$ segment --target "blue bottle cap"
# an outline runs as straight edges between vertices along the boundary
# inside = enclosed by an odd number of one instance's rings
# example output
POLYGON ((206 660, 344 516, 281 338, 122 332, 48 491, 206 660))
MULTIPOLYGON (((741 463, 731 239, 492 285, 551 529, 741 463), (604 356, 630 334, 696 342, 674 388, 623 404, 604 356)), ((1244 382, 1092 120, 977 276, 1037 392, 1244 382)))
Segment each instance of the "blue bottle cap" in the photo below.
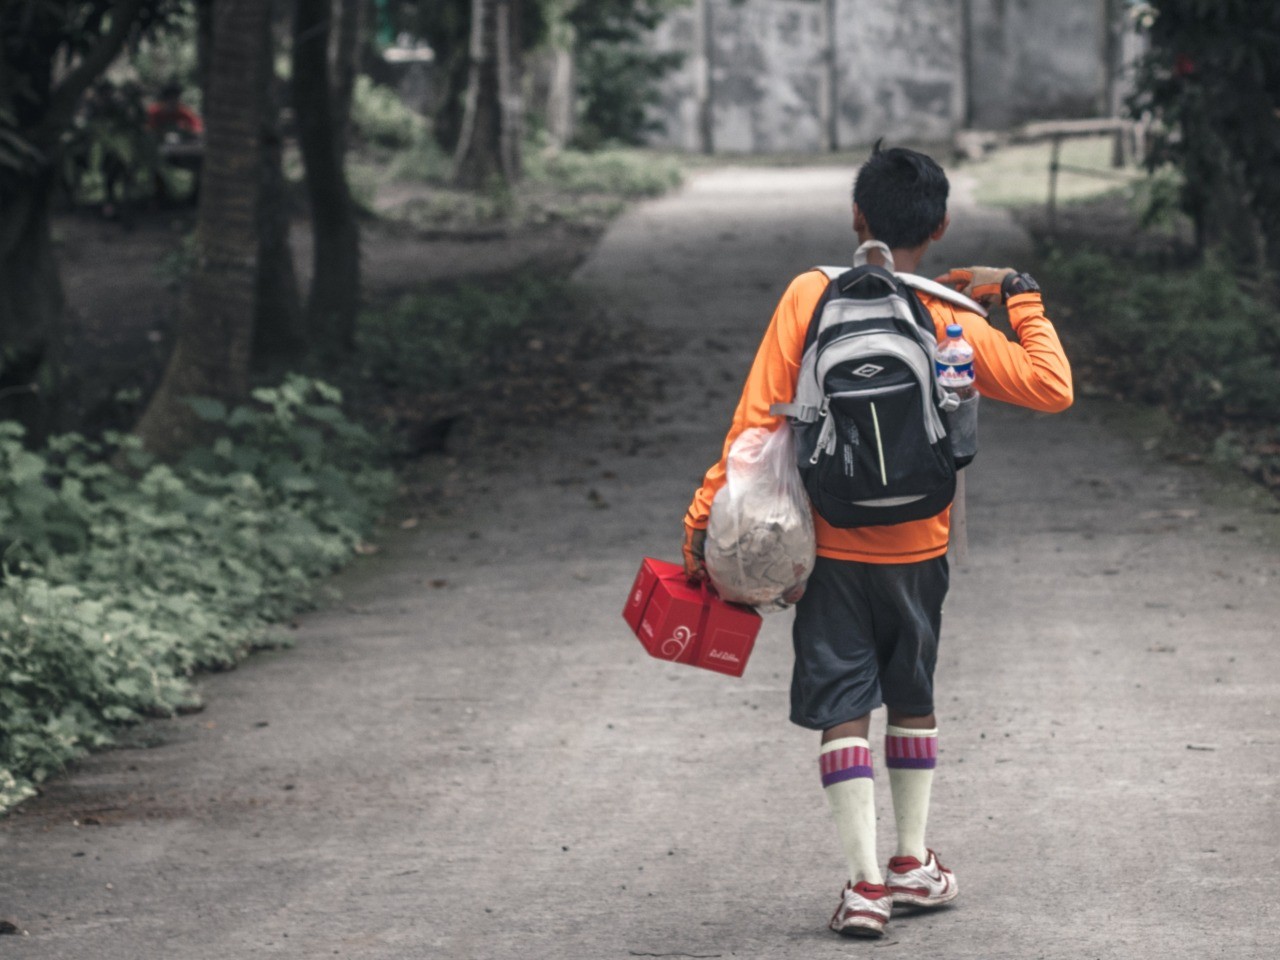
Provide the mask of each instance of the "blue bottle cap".
POLYGON ((960 338, 963 334, 963 327, 959 324, 951 324, 946 327, 946 333, 949 338, 960 338))

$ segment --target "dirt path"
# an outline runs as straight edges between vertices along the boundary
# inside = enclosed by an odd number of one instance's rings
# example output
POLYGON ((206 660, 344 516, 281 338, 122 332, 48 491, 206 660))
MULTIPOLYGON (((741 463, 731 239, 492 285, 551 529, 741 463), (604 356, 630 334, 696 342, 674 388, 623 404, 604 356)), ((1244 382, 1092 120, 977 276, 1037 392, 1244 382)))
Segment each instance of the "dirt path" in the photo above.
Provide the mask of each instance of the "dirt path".
MULTIPOLYGON (((1280 558, 1275 515, 1217 491, 1209 474, 1156 462, 1108 430, 1106 410, 1083 404, 1056 419, 990 406, 983 414, 983 452, 969 479, 972 561, 954 577, 939 675, 942 751, 931 836, 965 891, 950 912, 894 921, 886 942, 851 945, 825 932, 843 864, 815 774, 816 737, 786 723, 790 618, 771 617, 742 681, 648 660, 618 614, 641 554, 676 555, 680 517, 700 473, 714 457, 753 348, 783 283, 799 268, 848 256, 847 172, 760 169, 707 172, 677 196, 643 206, 620 220, 580 276, 647 326, 636 361, 652 364, 662 394, 648 407, 545 433, 525 459, 451 477, 461 508, 394 541, 345 579, 346 604, 304 621, 295 651, 261 656, 236 673, 205 678, 206 712, 140 730, 141 747, 95 756, 0 826, 0 912, 30 932, 0 944, 11 958, 232 960, 249 957, 576 960, 657 956, 833 959, 867 951, 958 958, 1260 958, 1274 955, 1272 879, 1280 866, 1278 805, 1280 558)), ((955 232, 930 264, 1015 259, 1025 242, 1004 218, 957 207, 955 232)), ((882 789, 881 825, 893 821, 882 789)))

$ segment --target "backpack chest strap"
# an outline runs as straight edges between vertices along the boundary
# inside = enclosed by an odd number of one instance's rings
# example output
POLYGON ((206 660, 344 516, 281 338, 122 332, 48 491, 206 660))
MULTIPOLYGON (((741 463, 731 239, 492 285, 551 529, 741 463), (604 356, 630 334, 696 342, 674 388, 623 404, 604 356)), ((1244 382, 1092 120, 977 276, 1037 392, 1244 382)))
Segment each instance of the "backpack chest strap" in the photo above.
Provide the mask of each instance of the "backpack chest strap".
POLYGON ((798 422, 807 423, 816 422, 821 414, 819 406, 791 402, 793 403, 773 403, 769 409, 770 416, 786 416, 798 422))

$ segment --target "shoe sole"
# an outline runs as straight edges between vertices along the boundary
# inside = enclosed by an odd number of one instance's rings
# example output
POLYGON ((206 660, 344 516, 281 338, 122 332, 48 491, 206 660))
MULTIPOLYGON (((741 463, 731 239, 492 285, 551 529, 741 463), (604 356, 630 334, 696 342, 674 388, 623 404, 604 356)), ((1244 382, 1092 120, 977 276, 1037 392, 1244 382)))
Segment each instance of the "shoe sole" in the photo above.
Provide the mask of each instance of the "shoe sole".
POLYGON ((847 921, 842 927, 831 927, 835 932, 843 936, 867 938, 875 938, 882 937, 885 932, 885 925, 869 919, 847 921))
POLYGON ((928 909, 946 905, 955 900, 958 895, 958 889, 953 888, 946 893, 935 897, 921 896, 917 894, 901 893, 892 893, 894 906, 909 906, 919 908, 928 909))

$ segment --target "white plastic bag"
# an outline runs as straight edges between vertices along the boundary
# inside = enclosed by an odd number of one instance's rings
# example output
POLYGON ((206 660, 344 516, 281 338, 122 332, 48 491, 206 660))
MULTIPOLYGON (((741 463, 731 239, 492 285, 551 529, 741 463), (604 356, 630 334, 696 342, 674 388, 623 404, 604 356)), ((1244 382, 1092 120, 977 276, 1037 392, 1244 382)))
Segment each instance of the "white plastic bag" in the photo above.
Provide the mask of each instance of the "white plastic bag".
POLYGON ((761 612, 784 609, 797 599, 813 569, 815 557, 815 536, 809 501, 798 474, 792 429, 785 423, 773 431, 760 427, 745 429, 732 443, 727 464, 727 481, 712 503, 705 546, 705 564, 712 584, 723 599, 758 607, 761 612))

